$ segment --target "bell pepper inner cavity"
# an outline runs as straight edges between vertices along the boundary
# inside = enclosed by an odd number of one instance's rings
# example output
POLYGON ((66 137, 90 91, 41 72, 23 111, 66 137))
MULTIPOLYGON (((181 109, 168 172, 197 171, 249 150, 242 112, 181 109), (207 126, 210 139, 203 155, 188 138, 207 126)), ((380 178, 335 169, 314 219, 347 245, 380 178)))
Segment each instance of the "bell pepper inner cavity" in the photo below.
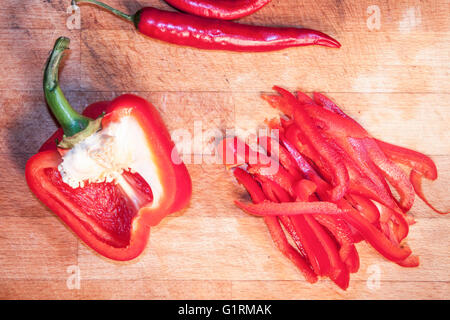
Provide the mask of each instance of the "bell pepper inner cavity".
MULTIPOLYGON (((75 207, 74 213, 76 213, 78 219, 89 229, 105 242, 115 247, 125 247, 129 244, 132 221, 138 211, 133 203, 127 195, 125 195, 119 186, 113 182, 86 183, 83 187, 72 188, 63 181, 59 172, 53 168, 47 168, 43 170, 50 182, 68 199, 68 203, 75 207)), ((138 174, 129 174, 128 181, 134 181, 133 186, 144 191, 149 188, 138 174)), ((146 195, 141 201, 152 202, 151 193, 142 192, 141 195, 146 195)))
POLYGON ((155 203, 162 191, 162 187, 152 160, 153 155, 148 146, 146 136, 137 120, 131 116, 121 117, 118 122, 111 122, 105 127, 74 146, 62 158, 62 162, 58 167, 62 180, 73 188, 82 187, 87 183, 100 183, 104 182, 117 184, 130 199, 136 208, 140 208, 145 204, 123 176, 123 171, 137 172, 147 183, 151 183, 151 188, 155 203))

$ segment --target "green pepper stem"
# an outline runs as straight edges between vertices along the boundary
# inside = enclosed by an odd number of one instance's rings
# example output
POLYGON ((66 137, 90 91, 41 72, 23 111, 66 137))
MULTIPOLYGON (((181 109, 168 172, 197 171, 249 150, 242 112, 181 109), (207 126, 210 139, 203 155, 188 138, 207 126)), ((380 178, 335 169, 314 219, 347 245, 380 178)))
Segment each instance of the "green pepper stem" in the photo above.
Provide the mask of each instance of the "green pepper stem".
POLYGON ((90 119, 79 114, 73 109, 65 97, 59 85, 58 76, 59 67, 64 51, 68 48, 70 41, 67 37, 59 37, 56 41, 53 49, 47 61, 44 73, 44 91, 46 100, 53 114, 63 129, 65 136, 72 136, 83 130, 89 125, 90 119))
POLYGON ((118 10, 111 7, 104 3, 100 2, 96 0, 72 0, 72 5, 76 5, 79 3, 89 3, 97 5, 116 15, 129 21, 134 22, 133 16, 131 15, 126 14, 118 10))

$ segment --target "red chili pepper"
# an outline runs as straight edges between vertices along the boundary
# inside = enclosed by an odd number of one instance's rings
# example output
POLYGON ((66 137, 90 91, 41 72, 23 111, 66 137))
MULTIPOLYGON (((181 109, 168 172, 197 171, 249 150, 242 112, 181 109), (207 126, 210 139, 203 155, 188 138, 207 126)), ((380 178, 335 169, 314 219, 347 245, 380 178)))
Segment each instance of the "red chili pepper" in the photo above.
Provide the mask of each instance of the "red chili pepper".
POLYGON ((163 11, 155 8, 147 7, 141 9, 133 15, 128 15, 110 7, 105 4, 95 0, 73 0, 73 4, 83 2, 96 4, 118 16, 132 22, 140 32, 152 38, 175 44, 210 50, 223 50, 245 52, 262 52, 279 50, 291 47, 314 45, 320 45, 328 47, 337 48, 341 46, 338 41, 323 33, 310 29, 269 27, 240 24, 229 21, 199 17, 177 12, 163 11))
MULTIPOLYGON (((64 50, 68 47, 69 39, 62 37, 57 40, 47 64, 44 80, 44 91, 50 108, 64 131, 64 137, 58 145, 48 142, 40 149, 47 149, 33 156, 26 164, 26 178, 29 186, 36 196, 56 214, 88 245, 100 254, 115 260, 130 260, 139 255, 145 247, 149 234, 150 226, 155 225, 165 216, 186 206, 191 196, 191 181, 184 163, 176 164, 171 160, 174 154, 174 145, 166 128, 156 109, 149 103, 143 99, 133 95, 122 95, 109 103, 105 102, 92 105, 83 113, 87 115, 96 115, 104 108, 106 113, 103 117, 93 120, 74 111, 65 98, 58 84, 58 67, 64 50), (89 152, 82 156, 84 160, 99 161, 106 166, 117 155, 108 151, 111 134, 117 134, 113 142, 126 154, 126 146, 121 144, 122 138, 129 142, 126 131, 113 131, 121 121, 130 121, 136 124, 133 128, 139 131, 146 144, 139 146, 139 154, 151 155, 147 162, 129 162, 121 164, 120 171, 114 171, 113 181, 99 175, 98 180, 90 176, 88 181, 82 176, 73 186, 65 182, 60 170, 74 180, 78 171, 84 173, 93 166, 84 167, 76 160, 80 150, 76 147, 84 142, 89 152), (102 142, 93 149, 89 149, 88 139, 98 138, 102 142), (75 159, 72 167, 67 164, 69 154, 75 159), (101 132, 109 132, 104 137, 101 132)), ((99 174, 95 168, 93 175, 99 174)), ((60 136, 61 130, 54 134, 60 136)))
POLYGON ((272 0, 164 0, 174 7, 182 11, 199 16, 210 18, 215 18, 223 20, 232 20, 247 16, 259 10, 270 2, 272 0))

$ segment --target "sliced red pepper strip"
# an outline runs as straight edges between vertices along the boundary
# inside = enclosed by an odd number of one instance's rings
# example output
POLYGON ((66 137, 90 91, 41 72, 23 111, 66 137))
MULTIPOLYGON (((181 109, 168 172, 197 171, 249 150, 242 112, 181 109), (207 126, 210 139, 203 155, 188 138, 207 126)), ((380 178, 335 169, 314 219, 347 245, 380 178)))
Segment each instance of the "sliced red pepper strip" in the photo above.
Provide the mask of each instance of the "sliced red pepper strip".
POLYGON ((332 199, 336 201, 342 198, 348 190, 349 180, 348 173, 340 155, 327 143, 315 126, 309 116, 295 97, 287 90, 275 86, 274 89, 280 93, 294 108, 294 119, 296 123, 304 133, 304 135, 311 145, 320 155, 327 166, 327 167, 331 169, 333 189, 331 191, 332 199))
POLYGON ((293 248, 289 243, 276 217, 268 217, 264 217, 264 221, 265 221, 273 240, 280 251, 294 263, 302 273, 307 281, 314 284, 318 280, 317 276, 311 268, 307 261, 300 255, 298 251, 293 248))
POLYGON ((287 191, 288 191, 290 195, 294 195, 293 194, 292 186, 295 180, 283 167, 279 166, 278 169, 273 169, 275 168, 259 165, 249 165, 248 169, 249 173, 258 175, 266 177, 271 180, 275 182, 287 191))
POLYGON ((386 258, 392 261, 397 262, 405 260, 411 253, 411 250, 406 246, 401 247, 394 244, 380 231, 367 220, 363 217, 355 210, 347 210, 344 219, 358 230, 364 238, 367 241, 380 253, 386 258))
POLYGON ((344 117, 341 115, 329 110, 315 104, 304 104, 303 107, 311 118, 318 123, 322 129, 330 133, 334 136, 350 137, 355 138, 364 138, 369 136, 366 130, 360 125, 356 121, 349 117, 344 117))
POLYGON ((260 186, 257 181, 255 181, 251 175, 244 170, 240 168, 236 168, 233 172, 234 176, 236 177, 237 181, 245 187, 247 191, 250 195, 254 203, 258 203, 263 202, 266 198, 260 186))
POLYGON ((380 215, 379 211, 377 207, 371 200, 359 195, 353 194, 347 196, 347 198, 350 202, 369 222, 373 224, 379 221, 380 217, 380 215))
POLYGON ((380 169, 383 173, 386 178, 398 192, 400 196, 399 206, 406 212, 410 210, 414 202, 414 198, 415 194, 414 189, 411 183, 406 175, 403 170, 402 170, 390 160, 386 156, 378 146, 375 140, 371 138, 366 138, 361 140, 366 147, 366 149, 368 152, 369 156, 372 160, 380 169))
POLYGON ((414 255, 410 255, 409 257, 402 261, 398 262, 395 262, 399 265, 403 267, 418 267, 420 264, 420 260, 418 256, 414 255))
MULTIPOLYGON (((277 217, 267 216, 264 219, 273 240, 278 249, 290 260, 293 262, 302 273, 307 281, 311 283, 317 282, 317 277, 309 265, 309 264, 301 254, 293 248, 286 238, 286 236, 279 223, 277 217)), ((249 173, 240 168, 235 168, 234 173, 237 180, 244 186, 251 196, 254 203, 259 203, 265 200, 266 198, 261 188, 249 173)))
POLYGON ((317 185, 313 182, 309 180, 305 179, 300 179, 302 180, 297 181, 294 186, 293 188, 296 196, 299 201, 309 201, 311 195, 314 194, 317 189, 317 185))
POLYGON ((340 287, 345 291, 348 287, 350 278, 348 269, 341 259, 336 244, 332 238, 327 234, 323 228, 313 217, 309 215, 303 216, 318 239, 328 256, 330 264, 330 270, 328 276, 340 287))
POLYGON ((288 192, 276 183, 266 177, 258 176, 259 177, 257 178, 262 180, 263 190, 268 190, 268 193, 272 196, 268 197, 270 201, 277 202, 288 202, 292 201, 291 197, 288 192))
POLYGON ((254 165, 258 165, 264 167, 278 166, 278 163, 273 163, 276 161, 268 156, 256 151, 251 148, 247 144, 237 137, 228 138, 229 137, 220 141, 217 147, 217 151, 221 159, 223 164, 229 168, 246 164, 254 165))
POLYGON ((343 211, 337 207, 334 203, 328 202, 319 201, 313 202, 297 202, 281 203, 265 202, 258 204, 246 204, 235 200, 236 205, 242 209, 252 214, 260 216, 274 216, 287 215, 292 216, 296 215, 313 214, 321 214, 342 215, 343 211))
POLYGON ((307 215, 303 215, 301 216, 290 216, 290 219, 303 247, 315 273, 320 276, 326 276, 331 274, 331 265, 330 260, 325 250, 317 236, 311 228, 306 220, 307 215))
POLYGON ((313 93, 313 98, 316 103, 326 109, 333 112, 338 114, 344 117, 348 117, 333 101, 324 95, 320 93, 316 92, 313 93))
POLYGON ((403 164, 415 170, 428 179, 433 180, 437 179, 437 169, 435 164, 432 159, 425 155, 419 152, 398 146, 376 139, 375 140, 376 142, 383 151, 392 161, 403 164))
POLYGON ((288 103, 284 97, 277 95, 271 95, 263 94, 262 93, 261 98, 268 102, 271 107, 280 111, 285 115, 291 117, 289 118, 293 118, 294 110, 292 105, 288 103))
POLYGON ((210 18, 215 18, 223 20, 231 20, 241 18, 249 15, 259 10, 270 2, 272 0, 164 0, 174 7, 182 11, 199 16, 210 18))
POLYGON ((339 254, 341 258, 346 264, 350 272, 353 273, 357 272, 359 268, 359 257, 355 248, 352 233, 349 227, 343 219, 334 217, 330 215, 315 215, 314 218, 322 225, 328 229, 338 242, 341 247, 339 250, 339 254))
MULTIPOLYGON (((305 219, 316 235, 327 253, 330 260, 331 268, 329 276, 335 283, 339 285, 342 289, 346 290, 349 283, 349 271, 347 267, 343 262, 348 258, 347 254, 351 252, 343 252, 349 249, 345 244, 342 251, 338 253, 338 249, 335 242, 325 231, 318 221, 323 220, 327 221, 327 215, 314 215, 316 216, 305 215, 305 219), (345 258, 341 258, 343 254, 345 258), (319 218, 323 217, 323 219, 319 218)), ((309 180, 303 179, 298 182, 294 187, 299 201, 308 201, 311 197, 313 201, 318 199, 312 194, 317 190, 317 186, 309 180)), ((337 231, 334 227, 332 231, 337 231)), ((352 269, 356 266, 351 265, 352 269)))
POLYGON ((448 214, 450 211, 441 211, 435 208, 426 198, 423 192, 422 187, 422 175, 419 173, 414 169, 412 169, 410 175, 410 180, 412 184, 416 194, 434 211, 440 214, 448 214))
POLYGON ((282 166, 289 172, 293 179, 300 179, 301 177, 300 173, 294 160, 288 151, 275 139, 267 136, 263 136, 258 138, 259 143, 262 147, 266 149, 268 155, 274 158, 279 161, 282 166))

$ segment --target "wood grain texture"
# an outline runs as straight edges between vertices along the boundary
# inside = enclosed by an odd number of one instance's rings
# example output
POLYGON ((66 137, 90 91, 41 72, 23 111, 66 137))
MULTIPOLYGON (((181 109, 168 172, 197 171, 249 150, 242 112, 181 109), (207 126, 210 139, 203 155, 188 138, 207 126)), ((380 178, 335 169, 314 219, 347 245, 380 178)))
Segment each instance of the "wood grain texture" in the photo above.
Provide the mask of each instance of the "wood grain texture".
MULTIPOLYGON (((0 9, 0 112, 0 233, 0 299, 342 299, 450 299, 449 218, 432 213, 418 198, 411 211, 418 223, 411 227, 408 243, 421 260, 421 267, 412 269, 402 268, 385 260, 364 242, 357 245, 361 260, 361 270, 353 275, 348 291, 343 292, 327 279, 312 285, 306 282, 296 268, 275 248, 261 219, 247 215, 234 206, 233 199, 249 199, 244 190, 211 154, 209 148, 212 137, 232 128, 253 131, 263 126, 264 120, 279 115, 259 97, 262 92, 268 93, 275 84, 294 90, 325 92, 378 138, 426 153, 436 161, 440 177, 436 182, 424 184, 431 201, 442 209, 448 209, 450 169, 450 87, 449 83, 450 63, 450 3, 445 0, 390 0, 379 3, 381 22, 379 30, 369 31, 366 22, 371 1, 296 0, 275 0, 253 15, 240 20, 244 23, 275 26, 304 26, 321 30, 339 39, 343 46, 339 51, 317 47, 291 49, 272 53, 244 54, 199 50, 171 45, 142 36, 134 30, 132 25, 90 5, 81 6, 81 29, 67 30, 69 0, 28 0, 25 8, 13 0, 4 0, 0 9), (24 179, 24 168, 27 160, 57 127, 47 110, 42 91, 42 68, 54 41, 60 34, 71 38, 71 49, 60 77, 63 89, 77 111, 94 101, 111 99, 125 92, 133 92, 151 101, 158 108, 171 133, 184 129, 192 136, 200 130, 204 136, 184 156, 193 181, 193 194, 190 207, 167 218, 151 231, 150 243, 142 256, 132 262, 120 263, 102 258, 85 245, 31 194, 24 179), (80 268, 80 289, 69 289, 70 267, 80 268), (371 281, 374 270, 380 273, 380 283, 371 281)), ((143 4, 165 9, 174 10, 160 0, 106 0, 111 5, 132 14, 143 4)))

